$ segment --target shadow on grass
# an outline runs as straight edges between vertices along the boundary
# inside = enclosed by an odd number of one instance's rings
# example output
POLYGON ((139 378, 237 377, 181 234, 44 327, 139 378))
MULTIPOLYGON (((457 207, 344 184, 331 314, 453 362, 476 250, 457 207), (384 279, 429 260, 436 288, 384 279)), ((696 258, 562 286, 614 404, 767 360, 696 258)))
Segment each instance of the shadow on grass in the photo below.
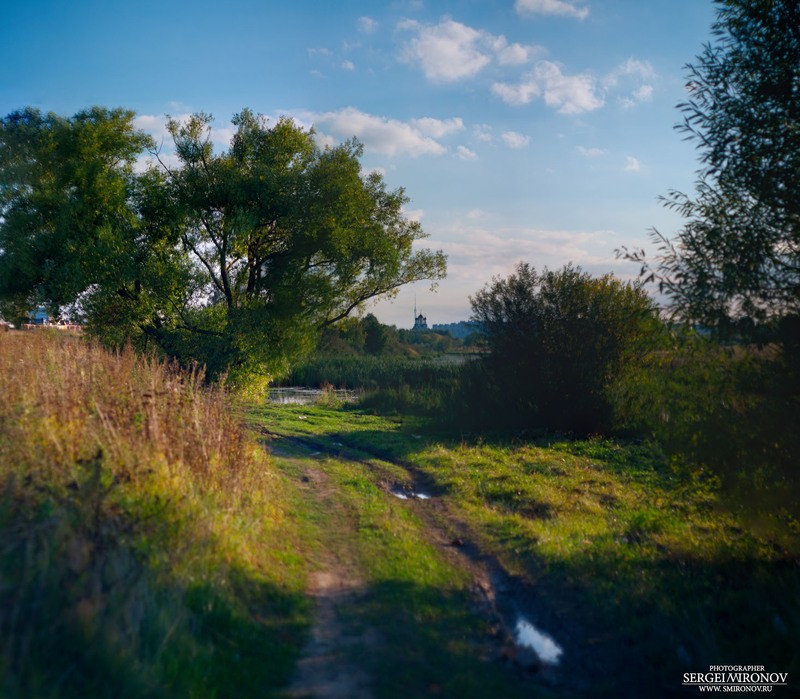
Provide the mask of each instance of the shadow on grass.
MULTIPOLYGON (((89 513, 77 494, 35 503, 9 484, 0 489, 0 696, 10 699, 30 699, 58 697, 132 699, 142 697, 272 697, 288 682, 309 625, 310 604, 302 594, 291 594, 231 566, 204 577, 215 582, 179 582, 169 564, 154 564, 154 553, 143 554, 143 539, 157 534, 108 505, 89 513)), ((161 552, 169 562, 171 553, 161 552)))
MULTIPOLYGON (((575 655, 575 671, 585 673, 616 696, 639 696, 647 688, 650 696, 681 694, 683 672, 707 672, 711 665, 763 665, 768 672, 787 672, 796 678, 800 670, 800 662, 793 639, 800 637, 800 568, 795 560, 764 561, 755 558, 714 562, 665 556, 644 560, 622 550, 615 555, 576 556, 559 562, 524 561, 529 575, 516 591, 519 605, 526 605, 526 599, 546 610, 554 632, 575 655)), ((622 544, 623 549, 639 546, 622 544)))
MULTIPOLYGON (((656 449, 646 444, 621 445, 607 440, 571 440, 553 437, 540 439, 534 444, 580 460, 583 469, 596 467, 637 482, 646 491, 670 494, 659 504, 639 502, 620 508, 608 495, 607 516, 618 521, 609 534, 592 536, 577 553, 545 556, 523 523, 528 520, 549 521, 542 508, 503 510, 500 494, 485 503, 497 515, 481 525, 504 567, 520 571, 505 593, 509 607, 543 610, 546 628, 565 645, 564 667, 591 680, 577 692, 593 696, 639 696, 647 688, 653 696, 681 694, 683 672, 707 672, 710 665, 763 665, 767 671, 800 673, 796 642, 800 635, 800 559, 768 540, 756 540, 727 516, 717 521, 712 511, 716 507, 713 484, 694 480, 672 467, 656 449), (696 511, 710 513, 690 529, 697 544, 664 546, 659 539, 660 531, 696 511)), ((446 473, 439 474, 435 459, 421 466, 419 456, 429 441, 448 447, 484 445, 509 449, 527 444, 504 436, 468 441, 442 433, 350 429, 318 433, 318 439, 339 443, 376 457, 406 465, 430 480, 433 492, 446 493, 446 473)), ((441 673, 427 664, 439 645, 448 643, 448 633, 391 621, 389 634, 410 674, 401 683, 410 682, 422 696, 429 685, 449 692, 452 685, 441 685, 441 673)), ((399 669, 389 667, 375 670, 387 679, 382 696, 401 696, 396 688, 399 669)), ((398 599, 398 609, 404 609, 403 597, 428 594, 396 584, 384 594, 398 599)), ((459 654, 436 662, 459 664, 459 654)), ((447 677, 459 676, 461 669, 446 672, 447 677)), ((552 468, 548 476, 558 479, 552 468)))
POLYGON ((370 643, 353 649, 353 661, 365 669, 372 678, 373 695, 378 699, 407 699, 419 697, 449 697, 453 699, 518 698, 547 697, 554 696, 542 678, 511 663, 500 651, 499 630, 491 626, 475 607, 475 599, 466 592, 455 592, 404 581, 389 580, 375 584, 353 604, 342 609, 341 616, 355 629, 372 628, 377 630, 370 643))

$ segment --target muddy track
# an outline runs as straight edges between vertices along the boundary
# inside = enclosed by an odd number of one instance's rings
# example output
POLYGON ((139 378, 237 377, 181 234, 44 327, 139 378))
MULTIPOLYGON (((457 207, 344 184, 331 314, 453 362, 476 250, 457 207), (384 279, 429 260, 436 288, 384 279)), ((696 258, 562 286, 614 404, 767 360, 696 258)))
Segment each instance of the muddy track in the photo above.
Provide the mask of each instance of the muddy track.
MULTIPOLYGON (((540 595, 534 582, 509 573, 496 557, 487 553, 481 537, 448 504, 437 491, 431 478, 411 463, 391 458, 386 455, 311 437, 288 436, 263 430, 273 444, 280 441, 306 451, 309 456, 322 454, 360 464, 374 470, 376 461, 383 461, 406 471, 413 483, 412 487, 384 480, 379 484, 387 494, 402 497, 425 526, 429 540, 450 563, 468 572, 473 581, 473 612, 487 619, 492 630, 487 638, 475 639, 486 661, 504 663, 527 683, 554 691, 560 696, 581 696, 594 694, 600 679, 608 674, 606 654, 601 652, 595 658, 585 647, 583 629, 572 619, 568 622, 540 595), (526 624, 556 641, 548 650, 558 655, 558 662, 543 662, 541 643, 538 654, 530 644, 520 643, 520 632, 526 624)), ((620 688, 618 696, 639 695, 632 689, 620 688)))
MULTIPOLYGON (((328 533, 317 562, 319 568, 310 575, 308 593, 315 603, 314 619, 310 637, 299 658, 293 679, 283 695, 288 699, 371 699, 370 678, 353 658, 354 651, 368 643, 375 644, 377 633, 373 630, 361 630, 356 634, 341 620, 340 613, 342 609, 358 603, 359 597, 363 595, 363 583, 347 540, 351 532, 345 514, 339 518, 343 530, 328 533)), ((314 468, 310 459, 304 458, 304 476, 298 485, 310 496, 323 502, 327 508, 336 511, 335 490, 330 487, 327 476, 322 470, 314 468)))

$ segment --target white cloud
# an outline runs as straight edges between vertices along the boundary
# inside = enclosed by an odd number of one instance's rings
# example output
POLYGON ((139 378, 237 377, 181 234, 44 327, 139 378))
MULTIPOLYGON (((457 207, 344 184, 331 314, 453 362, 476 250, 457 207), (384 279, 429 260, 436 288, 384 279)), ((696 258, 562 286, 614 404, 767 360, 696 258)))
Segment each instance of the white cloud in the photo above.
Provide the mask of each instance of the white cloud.
POLYGON ((413 221, 420 222, 425 213, 423 209, 410 209, 412 210, 403 209, 402 212, 403 216, 408 219, 413 221))
POLYGON ((310 57, 321 56, 326 57, 330 57, 332 54, 329 48, 320 47, 318 48, 308 48, 307 52, 310 57))
POLYGON ((588 158, 594 158, 603 156, 607 154, 607 150, 595 147, 588 148, 581 146, 577 146, 576 151, 581 155, 588 158))
POLYGON ((597 81, 589 74, 564 75, 559 65, 549 61, 540 61, 533 70, 524 76, 522 82, 517 85, 512 85, 505 83, 495 83, 492 87, 492 92, 508 104, 515 106, 527 104, 535 98, 542 96, 546 105, 556 109, 560 114, 571 115, 593 111, 603 106, 604 100, 598 90, 597 81))
POLYGON ((231 126, 226 126, 224 127, 212 127, 211 132, 211 140, 216 145, 223 148, 227 148, 231 146, 233 138, 237 130, 231 126))
POLYGON ((619 102, 623 109, 630 109, 635 107, 644 102, 651 102, 653 95, 653 87, 650 85, 642 85, 631 93, 629 96, 623 96, 619 98, 619 102))
POLYGON ((463 145, 459 145, 456 150, 458 157, 462 160, 474 160, 478 158, 478 154, 463 145))
POLYGON ((479 220, 485 217, 484 212, 477 211, 468 213, 451 228, 434 232, 435 242, 431 240, 423 241, 431 248, 441 248, 448 256, 448 281, 457 284, 467 284, 474 290, 485 281, 489 281, 493 275, 508 275, 521 260, 533 263, 540 269, 545 266, 555 269, 569 262, 586 268, 601 265, 607 268, 616 263, 612 252, 614 233, 610 231, 551 231, 522 228, 490 228, 480 225, 479 220))
POLYGON ((556 108, 559 113, 570 115, 593 111, 603 106, 603 98, 597 94, 594 78, 587 74, 579 74, 571 76, 563 75, 560 68, 557 64, 547 61, 541 61, 536 68, 536 75, 543 85, 544 102, 549 106, 556 108))
MULTIPOLYGON (((162 140, 171 142, 171 137, 166 126, 167 118, 162 115, 148 115, 140 114, 135 117, 133 123, 135 128, 144 131, 153 137, 158 145, 162 140)), ((189 113, 185 113, 174 117, 177 121, 182 121, 187 119, 192 115, 189 113)))
POLYGON ((500 65, 521 65, 530 61, 533 56, 543 53, 544 48, 533 45, 523 45, 518 43, 508 44, 505 36, 501 35, 493 38, 491 47, 495 54, 497 61, 500 65))
MULTIPOLYGON (((352 107, 348 107, 339 111, 316 114, 312 117, 316 125, 324 127, 326 132, 339 138, 346 139, 354 136, 360 140, 368 150, 391 157, 404 155, 414 157, 425 155, 440 155, 445 153, 446 149, 443 145, 426 133, 413 122, 403 122, 362 112, 352 107)), ((440 131, 447 131, 447 125, 460 120, 448 120, 440 123, 440 131)), ((426 128, 430 130, 432 123, 440 120, 423 119, 426 128)))
POLYGON ((342 62, 341 67, 343 70, 350 71, 354 71, 355 69, 355 65, 352 61, 348 60, 346 60, 342 62))
POLYGON ((180 168, 182 164, 177 154, 170 152, 162 151, 159 153, 157 158, 148 154, 139 156, 133 164, 133 168, 136 173, 144 173, 151 167, 156 167, 160 169, 163 165, 170 169, 180 168))
POLYGON ((627 156, 624 171, 629 172, 639 172, 641 169, 641 165, 640 161, 636 158, 632 156, 627 156))
POLYGON ((361 16, 357 22, 359 31, 363 33, 368 34, 374 33, 377 29, 379 23, 374 19, 370 17, 366 16, 361 16))
POLYGON ((647 81, 651 81, 656 78, 656 74, 651 64, 647 61, 641 61, 637 59, 630 58, 618 66, 607 75, 604 79, 604 84, 608 87, 617 85, 623 78, 632 78, 647 81))
POLYGON ((520 65, 528 62, 532 52, 531 48, 522 45, 518 43, 514 43, 502 49, 497 53, 498 61, 501 65, 520 65))
POLYGON ((318 147, 322 148, 322 149, 335 147, 337 144, 337 139, 332 136, 328 134, 324 134, 318 131, 315 131, 313 138, 318 147))
POLYGON ((631 58, 618 66, 604 77, 602 83, 606 90, 615 88, 628 89, 630 93, 619 98, 619 102, 624 109, 630 109, 643 102, 648 102, 652 100, 654 89, 652 82, 658 78, 651 64, 646 61, 631 58))
POLYGON ((403 28, 415 28, 418 34, 406 44, 402 57, 407 62, 419 64, 426 78, 434 82, 451 82, 473 76, 489 64, 491 59, 489 54, 482 50, 483 33, 451 19, 446 19, 433 26, 422 26, 417 23, 404 23, 403 28))
POLYGON ((457 117, 446 120, 441 120, 428 117, 412 119, 410 123, 423 134, 435 138, 439 138, 455 132, 463 130, 464 127, 462 118, 457 117))
POLYGON ((536 46, 516 43, 510 44, 503 35, 494 35, 483 30, 476 29, 445 17, 437 25, 425 25, 413 20, 404 20, 398 23, 398 29, 413 31, 415 35, 403 47, 400 60, 419 65, 428 80, 438 83, 453 82, 474 76, 495 60, 501 65, 522 65, 543 49, 536 46))
POLYGON ((527 147, 530 141, 529 137, 514 131, 506 131, 501 134, 501 138, 509 148, 516 149, 521 149, 527 147))
MULTIPOLYGON (((167 129, 168 115, 151 115, 141 114, 136 116, 133 123, 136 128, 144 131, 153 137, 157 146, 163 146, 165 150, 171 151, 173 146, 172 136, 167 129)), ((212 124, 208 134, 213 145, 224 150, 229 147, 235 131, 229 122, 223 125, 217 126, 212 124)), ((192 114, 186 113, 171 116, 171 118, 180 123, 188 121, 192 114)))
POLYGON ((516 11, 520 14, 540 14, 566 16, 574 17, 583 20, 588 16, 589 12, 588 7, 583 7, 573 2, 566 0, 516 0, 515 5, 516 11))
POLYGON ((488 124, 478 124, 473 127, 473 134, 476 140, 481 142, 488 143, 493 141, 492 126, 488 124))
MULTIPOLYGON (((169 117, 180 123, 188 121, 192 113, 183 113, 170 116, 141 114, 136 116, 133 123, 135 128, 139 129, 152 136, 155 141, 158 154, 158 159, 148 153, 139 157, 134 166, 137 172, 144 172, 148 166, 158 164, 159 160, 169 168, 178 168, 182 165, 174 149, 174 142, 172 136, 167 129, 167 122, 169 117)), ((212 124, 208 132, 208 136, 213 146, 219 151, 229 149, 236 129, 228 122, 221 125, 212 124)))
POLYGON ((527 75, 519 85, 511 85, 507 83, 494 83, 491 88, 491 92, 508 104, 514 106, 519 106, 530 103, 533 99, 541 95, 541 88, 531 73, 527 75))

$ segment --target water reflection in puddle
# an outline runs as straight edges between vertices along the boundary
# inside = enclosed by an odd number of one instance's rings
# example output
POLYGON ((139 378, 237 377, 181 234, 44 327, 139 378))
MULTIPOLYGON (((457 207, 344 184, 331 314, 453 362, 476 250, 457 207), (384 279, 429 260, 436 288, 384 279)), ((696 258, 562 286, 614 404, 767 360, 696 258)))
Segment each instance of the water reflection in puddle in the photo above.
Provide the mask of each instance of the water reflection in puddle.
POLYGON ((532 624, 523 618, 517 620, 515 640, 518 645, 531 649, 535 652, 541 662, 548 664, 557 664, 563 652, 556 642, 549 636, 541 632, 532 624))
POLYGON ((390 490, 391 494, 400 499, 406 500, 411 499, 416 499, 425 500, 430 499, 431 496, 425 493, 411 490, 405 490, 398 488, 394 488, 390 490))
POLYGON ((349 402, 357 400, 359 396, 358 392, 342 389, 331 389, 327 390, 297 387, 274 387, 269 389, 268 400, 269 403, 304 405, 316 403, 325 397, 333 397, 338 400, 349 402))

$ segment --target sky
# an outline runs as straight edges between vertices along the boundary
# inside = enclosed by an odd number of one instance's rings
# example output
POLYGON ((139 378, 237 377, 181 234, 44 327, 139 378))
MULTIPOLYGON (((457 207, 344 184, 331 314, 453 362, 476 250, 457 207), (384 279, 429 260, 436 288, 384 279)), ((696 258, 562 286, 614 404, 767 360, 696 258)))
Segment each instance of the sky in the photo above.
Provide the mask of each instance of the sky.
POLYGON ((685 98, 685 70, 709 39, 714 10, 710 0, 343 0, 337 2, 250 0, 207 1, 131 0, 5 0, 0 3, 0 114, 30 105, 67 116, 92 105, 133 109, 139 127, 165 141, 164 116, 180 117, 200 111, 215 115, 213 139, 219 150, 227 147, 232 131, 230 118, 246 106, 273 119, 285 115, 314 130, 322 147, 356 136, 364 145, 363 169, 380 171, 391 189, 402 187, 410 199, 405 215, 419 220, 428 237, 419 244, 448 254, 448 275, 433 292, 428 281, 403 287, 395 299, 368 306, 382 322, 411 327, 414 303, 432 325, 468 319, 469 296, 525 260, 537 268, 556 269, 570 262, 593 274, 614 273, 626 280, 635 278, 639 267, 614 256, 619 247, 652 249, 650 229, 674 235, 682 221, 657 200, 671 190, 693 191, 698 152, 673 128, 681 116, 675 106, 685 98))

